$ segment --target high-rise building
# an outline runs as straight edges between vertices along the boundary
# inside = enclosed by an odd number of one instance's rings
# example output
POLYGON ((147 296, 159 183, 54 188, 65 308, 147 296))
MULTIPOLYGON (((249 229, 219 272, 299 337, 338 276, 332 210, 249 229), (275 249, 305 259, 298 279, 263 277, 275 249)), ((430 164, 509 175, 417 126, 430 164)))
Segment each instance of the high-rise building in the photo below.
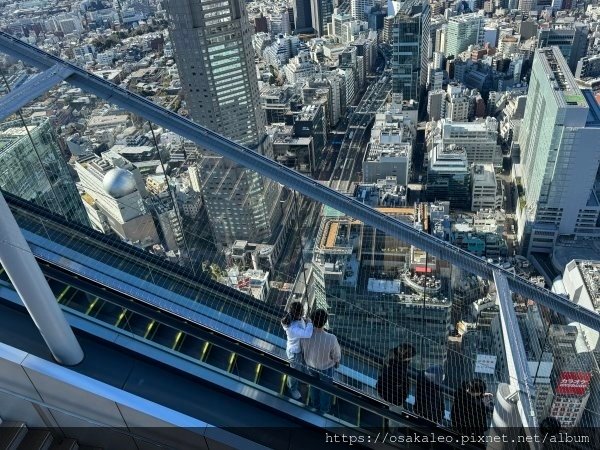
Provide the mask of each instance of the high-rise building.
POLYGON ((421 0, 413 0, 404 4, 394 18, 392 28, 392 36, 393 54, 391 66, 392 74, 393 92, 402 94, 404 100, 414 100, 419 101, 421 87, 425 86, 427 79, 427 67, 429 51, 429 31, 430 11, 428 3, 421 0))
POLYGON ((431 149, 429 159, 429 165, 427 171, 427 198, 431 201, 446 200, 450 202, 451 207, 466 210, 470 209, 471 202, 470 172, 467 158, 467 154, 465 150, 455 145, 445 146, 438 144, 431 149))
MULTIPOLYGON (((169 15, 170 35, 176 50, 175 55, 188 108, 193 120, 260 153, 271 156, 272 148, 265 130, 266 119, 264 111, 259 107, 259 95, 251 36, 251 29, 244 3, 239 0, 216 3, 207 2, 166 0, 164 4, 169 15)), ((239 239, 266 242, 275 239, 276 230, 282 214, 282 208, 277 207, 282 190, 280 186, 221 157, 203 152, 198 162, 204 200, 214 234, 215 242, 224 247, 239 239)))
POLYGON ((591 394, 591 382, 595 364, 594 357, 584 336, 580 329, 580 324, 575 322, 568 325, 551 325, 548 331, 548 336, 553 348, 555 360, 552 377, 554 388, 554 396, 550 410, 550 415, 558 419, 562 427, 569 428, 579 425, 591 394))
POLYGON ((472 13, 451 17, 448 21, 446 32, 445 53, 447 57, 456 56, 466 50, 470 45, 483 43, 484 33, 484 17, 475 13, 472 13))
POLYGON ((334 10, 334 4, 333 0, 310 0, 311 5, 312 25, 318 36, 322 36, 327 34, 327 26, 331 21, 334 10))
POLYGON ((374 183, 381 179, 393 177, 398 185, 406 185, 410 180, 410 173, 412 150, 416 135, 416 125, 406 116, 402 112, 401 97, 396 93, 392 98, 392 102, 382 106, 376 115, 374 124, 363 163, 363 181, 367 183, 374 183))
POLYGON ((593 56, 583 57, 578 61, 575 72, 575 77, 579 79, 584 79, 590 77, 600 77, 600 55, 595 55, 593 56))
POLYGON ((351 16, 358 20, 367 20, 367 11, 376 4, 374 0, 351 0, 350 5, 350 12, 351 16))
POLYGON ((455 122, 449 119, 443 119, 434 124, 429 125, 426 131, 427 144, 430 149, 439 142, 445 147, 455 145, 465 150, 469 164, 491 164, 500 165, 501 159, 501 151, 497 142, 498 136, 498 121, 492 117, 488 117, 484 120, 478 120, 474 122, 455 122))
POLYGON ((295 32, 297 34, 304 32, 312 32, 313 28, 312 21, 311 4, 311 0, 294 0, 293 5, 294 16, 295 32))
POLYGON ((581 23, 573 24, 554 24, 546 28, 540 28, 538 32, 538 48, 558 46, 566 60, 571 71, 575 72, 579 60, 586 55, 588 40, 588 26, 581 23))
MULTIPOLYGON (((337 336, 367 346, 380 357, 385 357, 390 347, 408 341, 417 348, 420 356, 417 364, 424 368, 434 364, 443 364, 446 357, 446 344, 450 329, 449 323, 451 304, 441 286, 435 258, 425 255, 416 248, 405 245, 377 230, 327 208, 324 213, 315 242, 312 264, 311 280, 313 286, 310 291, 315 307, 325 307, 330 314, 329 327, 337 336), (355 318, 357 314, 366 317, 360 338, 356 333, 355 318), (368 280, 366 291, 359 291, 359 279, 368 280), (373 278, 383 273, 387 279, 373 278), (428 261, 420 265, 420 256, 428 261)), ((406 221, 411 216, 403 216, 408 208, 379 206, 381 190, 377 193, 368 188, 369 194, 363 197, 363 201, 370 204, 373 197, 378 209, 406 221)))
POLYGON ((536 49, 525 112, 519 138, 521 152, 522 180, 521 198, 518 205, 519 235, 523 252, 550 252, 558 235, 593 236, 599 234, 598 222, 600 211, 600 203, 596 191, 600 153, 600 107, 596 102, 591 91, 580 90, 561 52, 558 47, 536 49))
POLYGON ((28 120, 24 124, 20 121, 13 121, 0 124, 0 189, 41 206, 72 221, 89 226, 89 222, 81 199, 60 149, 49 120, 45 119, 40 121, 28 120))
POLYGON ((502 196, 497 195, 498 187, 494 168, 492 164, 474 164, 472 167, 472 203, 471 207, 473 211, 478 211, 482 209, 494 209, 502 206, 502 196))

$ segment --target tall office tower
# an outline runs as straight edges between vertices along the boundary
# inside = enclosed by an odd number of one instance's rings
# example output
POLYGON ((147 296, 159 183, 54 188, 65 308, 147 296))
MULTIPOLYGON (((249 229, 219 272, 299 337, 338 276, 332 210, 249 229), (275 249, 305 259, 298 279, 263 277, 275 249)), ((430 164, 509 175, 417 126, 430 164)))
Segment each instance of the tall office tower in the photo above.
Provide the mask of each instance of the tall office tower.
POLYGON ((566 60, 573 74, 576 70, 579 60, 586 55, 588 43, 588 26, 581 23, 573 24, 554 24, 547 28, 540 28, 538 32, 538 48, 558 46, 566 60))
MULTIPOLYGON (((175 56, 182 82, 183 91, 193 120, 260 153, 271 157, 272 147, 265 131, 266 117, 259 105, 259 96, 251 37, 251 30, 244 4, 241 0, 230 0, 225 2, 168 0, 164 2, 169 17, 170 35, 176 51, 175 56)), ((236 240, 248 240, 252 242, 268 242, 272 240, 283 210, 277 206, 282 191, 281 186, 233 163, 221 157, 204 152, 198 162, 203 194, 216 243, 226 248, 236 240)))
POLYGON ((40 121, 27 120, 24 127, 22 121, 11 121, 0 124, 0 189, 41 206, 72 221, 89 226, 85 209, 73 179, 70 174, 65 160, 60 151, 59 146, 48 118, 40 121))
POLYGON ((334 4, 333 0, 310 0, 311 5, 312 25, 318 36, 322 36, 327 34, 327 26, 331 21, 332 16, 334 8, 334 4))
POLYGON ((427 186, 426 184, 427 197, 429 201, 449 201, 453 209, 469 210, 471 207, 471 179, 466 150, 455 145, 445 146, 438 144, 431 149, 429 156, 429 165, 427 169, 427 186))
POLYGON ((483 43, 484 31, 484 17, 474 13, 470 13, 452 17, 449 19, 446 31, 445 53, 447 57, 456 56, 466 50, 470 45, 483 43))
POLYGON ((303 32, 309 33, 313 31, 311 8, 311 0, 294 0, 293 3, 294 18, 295 30, 295 34, 299 34, 303 32))
POLYGON ((596 102, 591 91, 580 90, 558 46, 535 51, 526 107, 519 138, 520 144, 524 194, 520 199, 517 212, 519 223, 519 236, 523 252, 551 252, 558 235, 597 236, 600 232, 597 225, 600 212, 600 204, 596 190, 600 157, 600 107, 596 102))
POLYGON ((421 87, 425 86, 427 79, 427 67, 429 51, 429 32, 430 10, 428 3, 422 0, 412 0, 404 3, 394 18, 392 33, 393 56, 392 61, 392 80, 393 92, 402 94, 404 100, 411 100, 419 101, 421 87))
POLYGON ((358 20, 366 20, 367 16, 366 11, 371 10, 369 9, 375 5, 375 0, 351 0, 350 5, 350 10, 351 16, 358 20))
POLYGON ((526 13, 530 12, 531 10, 536 8, 535 7, 536 1, 534 0, 519 0, 518 5, 519 12, 520 11, 526 13))

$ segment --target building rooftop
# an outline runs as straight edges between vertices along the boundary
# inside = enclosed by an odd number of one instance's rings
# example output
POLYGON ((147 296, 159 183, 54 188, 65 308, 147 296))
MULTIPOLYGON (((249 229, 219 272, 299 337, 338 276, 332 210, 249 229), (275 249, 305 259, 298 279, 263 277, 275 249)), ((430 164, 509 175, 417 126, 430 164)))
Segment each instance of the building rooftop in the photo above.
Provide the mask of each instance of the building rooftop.
POLYGON ((473 167, 473 176, 472 180, 473 184, 484 185, 491 185, 495 186, 496 182, 494 169, 492 164, 474 164, 473 167))
POLYGON ((410 153, 411 147, 411 143, 390 143, 384 144, 376 142, 369 142, 367 154, 365 161, 378 161, 385 158, 392 158, 407 157, 410 153))
POLYGON ((546 74, 553 87, 556 94, 567 106, 586 106, 587 103, 582 93, 563 56, 558 47, 540 48, 536 52, 542 60, 546 74))
POLYGON ((581 260, 577 262, 577 266, 582 275, 586 289, 591 299, 600 299, 600 261, 581 260))

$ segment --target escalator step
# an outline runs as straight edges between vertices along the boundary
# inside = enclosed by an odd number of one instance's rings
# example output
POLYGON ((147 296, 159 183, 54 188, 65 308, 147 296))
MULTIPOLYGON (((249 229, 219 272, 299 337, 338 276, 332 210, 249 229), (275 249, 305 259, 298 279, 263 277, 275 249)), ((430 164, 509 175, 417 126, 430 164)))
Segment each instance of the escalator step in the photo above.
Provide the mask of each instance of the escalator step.
POLYGON ((144 336, 145 333, 150 321, 148 318, 138 314, 132 314, 127 320, 123 322, 123 329, 139 336, 144 336))
POLYGON ((51 447, 51 450, 77 450, 80 448, 78 443, 76 440, 67 438, 68 439, 64 439, 58 444, 55 443, 53 447, 51 447))
POLYGON ((115 322, 123 311, 123 308, 114 304, 107 302, 103 302, 101 308, 98 308, 94 316, 98 319, 104 322, 111 324, 115 322))
POLYGON ((152 337, 152 341, 156 343, 165 347, 172 348, 175 342, 175 339, 179 331, 172 327, 162 324, 160 324, 157 328, 152 337))
POLYGON ((254 382, 256 374, 257 367, 257 363, 249 359, 243 358, 238 355, 235 360, 230 372, 234 375, 254 382))
POLYGON ((28 429, 25 423, 13 421, 2 422, 0 426, 0 449, 7 450, 16 450, 28 433, 28 429))
POLYGON ((70 289, 61 300, 61 303, 70 308, 82 313, 87 314, 86 310, 87 311, 93 301, 93 297, 89 296, 85 293, 81 291, 73 289, 70 289))
POLYGON ((48 450, 53 442, 53 437, 51 433, 46 430, 39 429, 37 430, 29 430, 27 434, 18 447, 18 450, 48 450))

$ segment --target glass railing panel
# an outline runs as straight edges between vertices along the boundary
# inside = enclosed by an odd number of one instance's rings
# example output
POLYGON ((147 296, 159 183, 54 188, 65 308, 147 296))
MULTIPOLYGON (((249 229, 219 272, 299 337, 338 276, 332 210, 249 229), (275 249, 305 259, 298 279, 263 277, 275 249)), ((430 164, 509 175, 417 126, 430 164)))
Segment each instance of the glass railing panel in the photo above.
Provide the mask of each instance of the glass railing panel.
MULTIPOLYGON (((495 395, 500 383, 523 387, 523 380, 509 370, 501 355, 508 340, 492 275, 495 270, 505 275, 515 290, 525 291, 519 282, 539 279, 535 268, 522 257, 515 256, 514 242, 501 229, 511 223, 501 210, 474 213, 462 203, 471 199, 466 184, 453 181, 450 197, 420 181, 428 172, 421 164, 424 142, 417 135, 417 110, 388 96, 389 80, 383 75, 379 81, 365 86, 348 107, 348 117, 329 129, 326 141, 316 150, 317 135, 293 148, 261 129, 241 140, 253 150, 283 164, 275 169, 258 173, 208 151, 139 116, 94 99, 83 120, 83 136, 108 138, 96 128, 104 121, 114 121, 124 143, 105 142, 71 160, 89 224, 73 230, 77 220, 66 227, 53 218, 21 206, 12 209, 38 257, 52 258, 54 262, 178 315, 224 333, 278 357, 287 357, 285 334, 280 322, 295 301, 301 304, 300 316, 310 317, 320 308, 327 312, 327 329, 336 336, 341 348, 339 367, 334 367, 335 381, 377 399, 383 394, 378 381, 390 366, 407 374, 407 385, 392 403, 409 411, 416 411, 420 389, 417 380, 442 378, 444 424, 456 426, 452 400, 466 383, 481 380, 476 389, 495 395), (395 118, 395 126, 408 136, 407 149, 391 176, 368 174, 368 150, 376 111, 395 118), (290 168, 309 176, 297 191, 276 181, 290 168), (309 190, 317 183, 336 189, 346 198, 309 190), (390 216, 404 224, 390 223, 390 216), (312 199, 299 192, 312 192, 312 199)), ((581 386, 596 369, 594 331, 578 327, 572 370, 560 372, 540 362, 564 343, 543 332, 553 351, 541 352, 531 365, 536 383, 548 370, 551 389, 566 392, 565 383, 581 386)), ((528 352, 532 308, 542 310, 558 300, 528 285, 530 299, 509 297, 519 325, 509 331, 520 335, 528 352)), ((196 351, 197 342, 178 341, 172 331, 126 314, 119 324, 125 330, 129 325, 145 338, 196 351)), ((565 317, 546 312, 544 319, 549 331, 586 320, 581 304, 565 317)), ((94 299, 73 297, 67 292, 60 303, 103 316, 94 299)), ((592 420, 595 397, 591 394, 578 421, 592 420)), ((177 112, 188 114, 191 105, 177 102, 177 112)), ((210 348, 203 346, 201 358, 211 358, 210 348)), ((538 424, 547 410, 536 407, 538 424)), ((540 394, 527 392, 527 397, 537 402, 540 394)), ((217 131, 225 134, 239 131, 221 127, 217 131)), ((35 148, 35 136, 24 141, 35 148)), ((487 412, 491 403, 484 396, 487 412)), ((31 118, 24 114, 21 125, 31 118)))

